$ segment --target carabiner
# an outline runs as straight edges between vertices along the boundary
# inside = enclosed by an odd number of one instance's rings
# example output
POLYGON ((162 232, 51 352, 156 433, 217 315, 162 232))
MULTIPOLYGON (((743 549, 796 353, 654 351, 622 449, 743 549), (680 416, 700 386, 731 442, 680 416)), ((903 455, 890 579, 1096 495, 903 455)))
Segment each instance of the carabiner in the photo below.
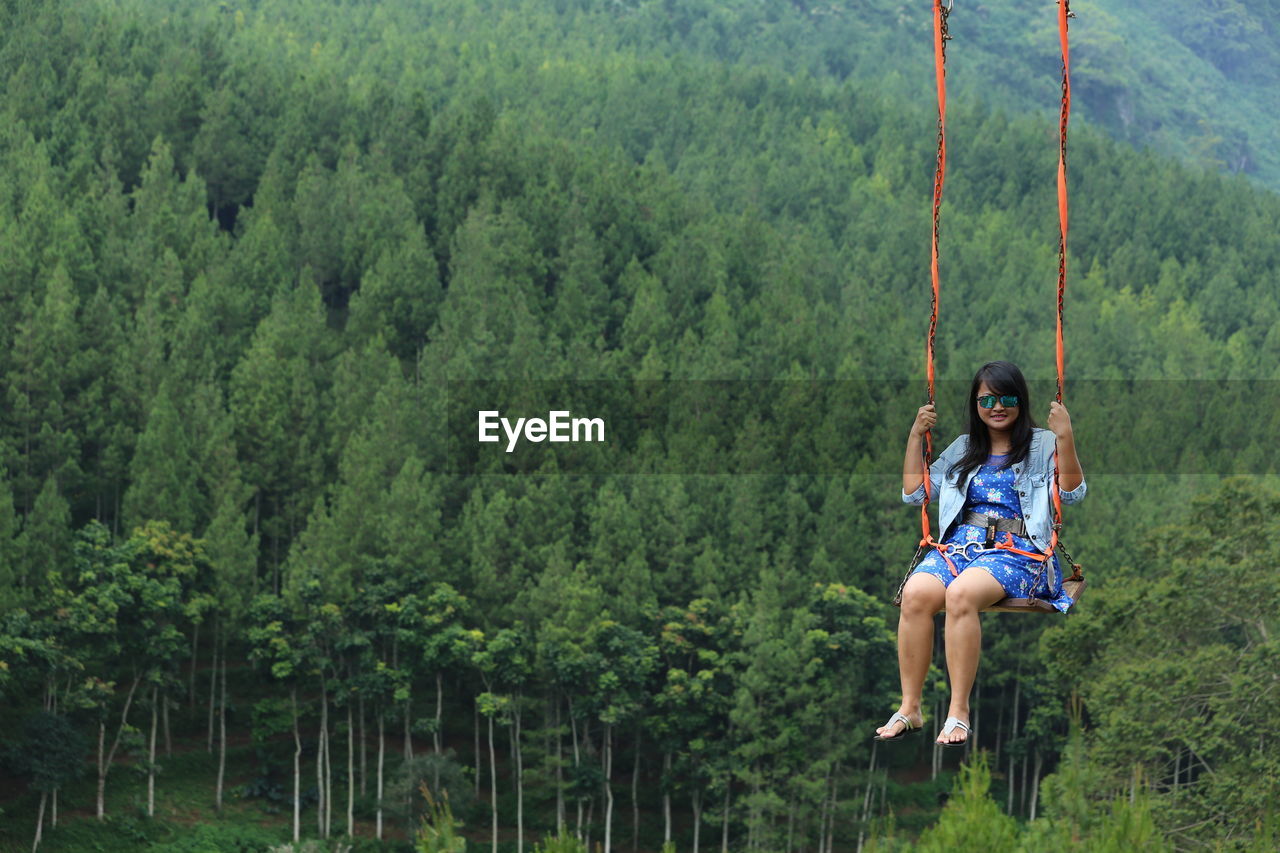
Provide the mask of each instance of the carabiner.
POLYGON ((985 547, 984 543, 977 541, 970 541, 958 546, 954 543, 946 543, 945 547, 946 553, 953 555, 961 552, 967 561, 971 561, 982 553, 994 549, 989 549, 985 547), (974 555, 969 552, 970 547, 978 549, 978 554, 974 555))

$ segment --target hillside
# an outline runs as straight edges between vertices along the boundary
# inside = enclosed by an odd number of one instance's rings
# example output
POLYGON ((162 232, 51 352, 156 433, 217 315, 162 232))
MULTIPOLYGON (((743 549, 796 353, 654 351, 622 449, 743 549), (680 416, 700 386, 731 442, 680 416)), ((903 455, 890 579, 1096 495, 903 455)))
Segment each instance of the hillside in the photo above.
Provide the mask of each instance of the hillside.
MULTIPOLYGON (((1229 0, 1122 0, 1106 3, 1077 0, 1071 25, 1074 115, 1139 148, 1148 146, 1193 164, 1248 175, 1272 189, 1280 188, 1280 35, 1275 0, 1247 4, 1229 0)), ((633 17, 662 33, 668 45, 729 61, 742 60, 840 80, 871 81, 892 97, 927 103, 932 99, 932 22, 929 7, 897 0, 807 2, 803 0, 719 3, 684 0, 674 3, 575 4, 582 9, 597 7, 624 18, 633 17)), ((976 100, 1013 114, 1047 113, 1058 108, 1060 63, 1055 4, 1049 1, 961 2, 950 13, 949 75, 955 101, 976 100)))

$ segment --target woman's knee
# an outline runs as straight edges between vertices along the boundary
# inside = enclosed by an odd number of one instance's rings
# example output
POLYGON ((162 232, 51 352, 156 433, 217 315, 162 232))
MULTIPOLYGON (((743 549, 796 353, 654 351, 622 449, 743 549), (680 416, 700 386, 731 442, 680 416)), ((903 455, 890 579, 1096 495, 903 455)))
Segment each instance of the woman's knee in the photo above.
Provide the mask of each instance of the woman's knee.
POLYGON ((945 599, 945 606, 947 613, 953 616, 976 611, 978 608, 974 600, 973 591, 965 585, 954 583, 946 590, 945 599))
POLYGON ((927 573, 915 573, 908 581, 903 591, 901 606, 902 611, 911 615, 932 615, 940 611, 944 605, 946 589, 939 579, 927 573))
POLYGON ((1003 597, 1003 591, 998 581, 989 573, 983 570, 978 570, 971 573, 967 571, 947 588, 945 598, 945 606, 948 613, 953 615, 978 611, 1003 597))

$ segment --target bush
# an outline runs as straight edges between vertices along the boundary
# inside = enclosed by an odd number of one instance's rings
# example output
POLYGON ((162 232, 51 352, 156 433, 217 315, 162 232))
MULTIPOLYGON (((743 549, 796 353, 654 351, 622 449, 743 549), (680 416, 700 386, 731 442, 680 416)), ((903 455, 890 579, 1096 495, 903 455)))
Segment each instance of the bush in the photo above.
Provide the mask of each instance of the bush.
POLYGON ((422 819, 422 823, 417 835, 417 853, 463 853, 466 848, 466 839, 460 834, 461 824, 454 818, 449 802, 448 790, 446 789, 441 800, 436 800, 424 782, 420 787, 421 793, 427 804, 427 814, 422 819))
POLYGON ((922 834, 916 850, 940 853, 964 850, 982 851, 986 853, 1011 853, 1017 845, 1018 829, 1016 820, 1002 811, 999 806, 989 795, 991 777, 985 750, 963 765, 951 797, 945 806, 937 823, 922 834))
POLYGON ((533 853, 589 853, 582 842, 572 835, 557 837, 548 834, 541 843, 535 846, 533 853))
POLYGON ((306 839, 296 843, 288 843, 268 848, 268 853, 351 853, 353 846, 349 841, 340 840, 334 841, 324 841, 312 839, 306 839))
POLYGON ((203 824, 184 831, 179 839, 166 842, 157 842, 144 849, 149 853, 260 853, 281 841, 281 831, 272 832, 259 826, 203 824))

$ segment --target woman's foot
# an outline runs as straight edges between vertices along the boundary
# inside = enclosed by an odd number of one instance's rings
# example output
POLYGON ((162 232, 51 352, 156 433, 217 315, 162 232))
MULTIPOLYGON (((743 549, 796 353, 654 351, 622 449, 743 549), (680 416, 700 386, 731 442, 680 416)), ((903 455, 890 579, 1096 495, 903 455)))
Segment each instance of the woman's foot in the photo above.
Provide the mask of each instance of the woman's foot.
POLYGON ((889 722, 876 729, 876 738, 883 740, 896 739, 904 735, 907 731, 921 728, 923 724, 923 717, 918 708, 908 711, 905 706, 900 708, 897 714, 902 716, 892 717, 889 722), (902 717, 906 718, 910 725, 902 721, 902 717))
POLYGON ((965 712, 954 712, 950 713, 936 741, 939 745, 948 746, 963 746, 969 735, 969 713, 965 712))

